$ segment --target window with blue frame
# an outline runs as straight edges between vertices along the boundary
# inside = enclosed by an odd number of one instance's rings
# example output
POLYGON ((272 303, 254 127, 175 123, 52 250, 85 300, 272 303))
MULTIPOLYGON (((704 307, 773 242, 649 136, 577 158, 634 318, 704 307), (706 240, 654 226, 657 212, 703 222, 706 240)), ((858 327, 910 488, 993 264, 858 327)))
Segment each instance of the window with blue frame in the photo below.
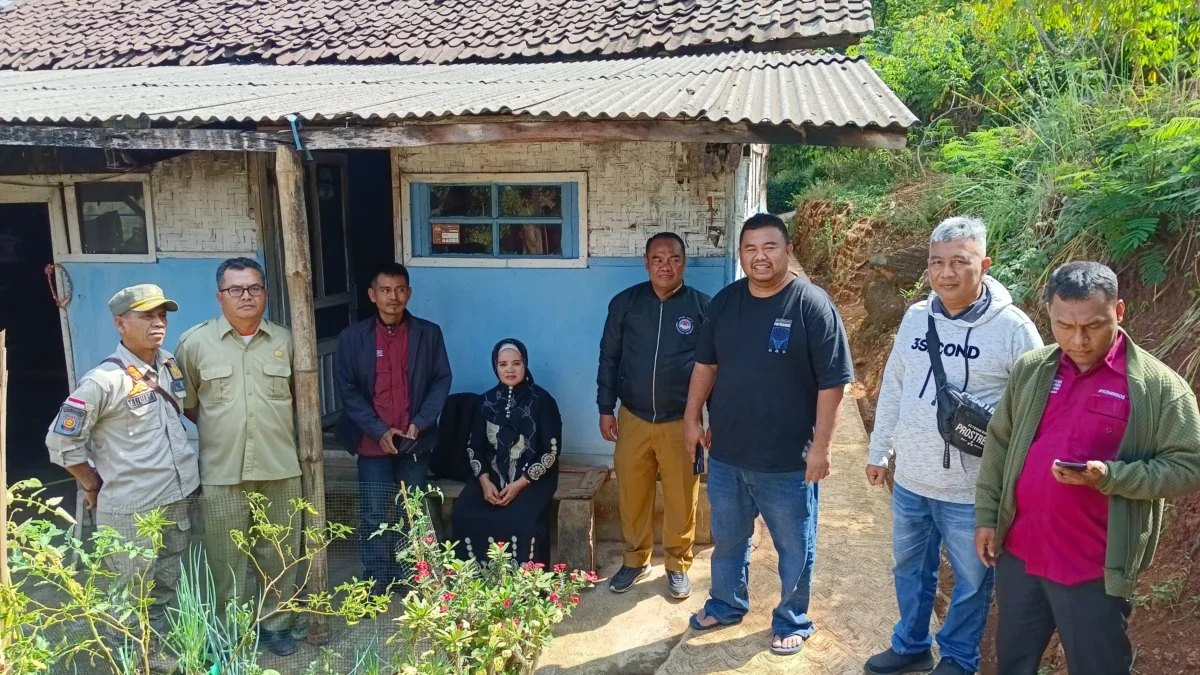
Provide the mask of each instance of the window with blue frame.
POLYGON ((410 191, 414 255, 422 257, 512 258, 574 259, 579 257, 578 230, 578 183, 430 183, 412 182, 410 191))

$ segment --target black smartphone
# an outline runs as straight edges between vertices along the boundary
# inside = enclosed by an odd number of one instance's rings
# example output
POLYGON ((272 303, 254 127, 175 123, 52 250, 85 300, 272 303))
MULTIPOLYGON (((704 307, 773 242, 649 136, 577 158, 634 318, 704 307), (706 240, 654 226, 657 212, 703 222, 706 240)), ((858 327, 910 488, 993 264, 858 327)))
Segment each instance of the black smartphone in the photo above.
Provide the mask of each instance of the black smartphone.
POLYGON ((1087 470, 1087 463, 1056 461, 1055 464, 1062 468, 1075 471, 1083 471, 1087 470))
POLYGON ((417 440, 409 438, 398 433, 394 433, 392 437, 393 444, 399 455, 409 454, 415 445, 417 440))
POLYGON ((702 445, 697 444, 694 463, 693 467, 694 475, 701 475, 705 469, 705 451, 702 445))

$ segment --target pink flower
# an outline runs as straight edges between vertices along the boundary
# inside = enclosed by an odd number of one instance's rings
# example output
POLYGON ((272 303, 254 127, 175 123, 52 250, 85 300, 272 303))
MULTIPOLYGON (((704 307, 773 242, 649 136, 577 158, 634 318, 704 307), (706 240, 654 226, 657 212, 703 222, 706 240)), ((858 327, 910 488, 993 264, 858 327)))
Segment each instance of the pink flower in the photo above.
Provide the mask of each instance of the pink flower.
POLYGON ((562 608, 564 607, 563 603, 559 602, 556 602, 555 605, 560 608, 562 608))
POLYGON ((556 602, 559 600, 559 596, 557 593, 553 593, 549 595, 548 600, 551 602, 556 602))
POLYGON ((522 570, 527 572, 532 570, 534 566, 532 562, 527 562, 522 565, 522 570))
POLYGON ((511 607, 512 601, 511 599, 505 599, 503 603, 503 608, 507 609, 511 607))
POLYGON ((448 603, 456 597, 454 593, 446 592, 442 597, 443 601, 448 603))
POLYGON ((498 549, 502 551, 506 550, 507 546, 508 546, 508 542, 502 542, 497 544, 498 549))
POLYGON ((413 578, 416 583, 419 583, 423 581, 424 575, 422 575, 419 571, 413 578))
POLYGON ((594 572, 587 572, 584 577, 587 582, 594 583, 598 581, 599 579, 598 575, 594 572))
POLYGON ((565 571, 567 565, 563 564, 558 564, 553 567, 553 571, 557 573, 565 571))
POLYGON ((449 609, 447 605, 444 604, 440 606, 440 611, 443 613, 448 613, 449 609))
POLYGON ((424 539, 424 543, 429 544, 433 544, 436 540, 432 537, 427 537, 425 538, 424 539))
POLYGON ((533 567, 539 570, 544 569, 545 565, 542 563, 534 563, 533 567))
POLYGON ((424 561, 420 561, 416 563, 416 567, 419 574, 423 576, 430 575, 430 569, 428 563, 424 561))
POLYGON ((579 577, 578 573, 577 571, 571 573, 570 577, 572 581, 578 581, 579 577))
POLYGON ((578 595, 573 595, 570 600, 573 605, 577 605, 580 603, 580 599, 578 595))
POLYGON ((446 569, 445 571, 445 575, 447 576, 451 576, 455 573, 453 569, 446 569))

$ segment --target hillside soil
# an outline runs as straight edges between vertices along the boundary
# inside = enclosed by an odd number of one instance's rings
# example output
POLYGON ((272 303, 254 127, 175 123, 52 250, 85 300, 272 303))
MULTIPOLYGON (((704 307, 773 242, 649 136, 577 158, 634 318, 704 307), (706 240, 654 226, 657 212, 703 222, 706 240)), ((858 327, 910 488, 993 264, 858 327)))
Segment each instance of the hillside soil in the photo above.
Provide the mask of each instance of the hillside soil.
MULTIPOLYGON (((837 304, 849 334, 857 381, 852 390, 868 432, 873 431, 875 410, 885 365, 904 308, 930 291, 913 267, 923 258, 928 232, 896 227, 877 219, 854 220, 849 208, 824 201, 808 201, 798 207, 793 227, 796 258, 817 284, 829 291, 837 304)), ((1134 672, 1140 675, 1170 675, 1200 672, 1200 574, 1194 562, 1200 551, 1200 494, 1169 500, 1164 531, 1153 565, 1140 581, 1129 631, 1135 650, 1134 672)), ((1124 327, 1139 345, 1153 350, 1199 307, 1192 291, 1200 274, 1195 267, 1196 252, 1183 249, 1196 239, 1186 234, 1181 240, 1167 242, 1173 268, 1167 282, 1157 287, 1143 287, 1130 267, 1118 268, 1127 309, 1124 327)), ((1196 322, 1178 348, 1162 357, 1169 365, 1185 373, 1200 340, 1200 322, 1196 322)), ((994 641, 995 607, 982 646, 984 660, 980 672, 989 675, 996 673, 994 641)), ((1066 675, 1065 662, 1056 639, 1045 652, 1042 675, 1066 675)), ((915 200, 923 186, 916 183, 902 186, 892 194, 892 212, 915 200)), ((952 573, 943 559, 937 611, 943 615, 953 584, 952 573)), ((1040 303, 1027 303, 1022 307, 1038 324, 1044 338, 1052 337, 1040 303)))

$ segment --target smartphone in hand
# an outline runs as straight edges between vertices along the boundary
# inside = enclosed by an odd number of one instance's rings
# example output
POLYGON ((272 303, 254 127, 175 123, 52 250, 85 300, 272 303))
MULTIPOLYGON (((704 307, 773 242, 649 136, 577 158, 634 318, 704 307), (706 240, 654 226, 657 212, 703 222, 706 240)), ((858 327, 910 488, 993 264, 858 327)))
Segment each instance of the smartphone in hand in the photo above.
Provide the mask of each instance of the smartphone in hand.
POLYGON ((1054 463, 1059 467, 1064 469, 1076 471, 1087 471, 1087 462, 1071 462, 1057 461, 1054 463))
POLYGON ((701 475, 705 469, 705 451, 703 446, 697 443, 693 468, 694 475, 701 475))

